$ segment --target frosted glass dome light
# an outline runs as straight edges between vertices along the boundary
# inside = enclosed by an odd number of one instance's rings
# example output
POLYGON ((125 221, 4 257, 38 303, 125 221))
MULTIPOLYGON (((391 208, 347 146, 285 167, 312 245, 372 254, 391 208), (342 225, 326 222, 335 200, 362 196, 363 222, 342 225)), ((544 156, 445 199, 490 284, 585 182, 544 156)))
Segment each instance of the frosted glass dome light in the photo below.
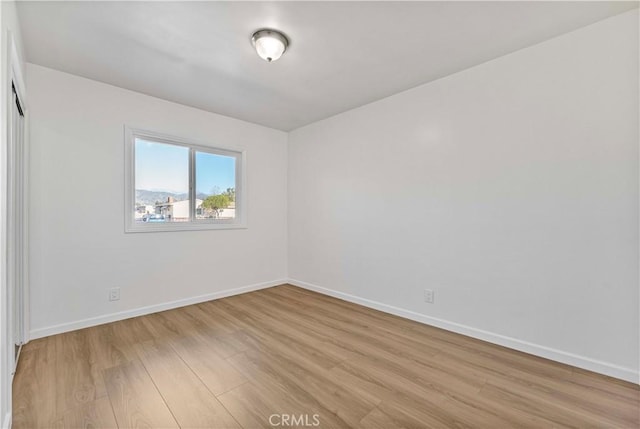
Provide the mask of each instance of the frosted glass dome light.
POLYGON ((264 29, 255 32, 252 37, 252 42, 259 56, 269 63, 277 60, 280 58, 287 48, 289 43, 287 38, 281 33, 274 30, 264 29))

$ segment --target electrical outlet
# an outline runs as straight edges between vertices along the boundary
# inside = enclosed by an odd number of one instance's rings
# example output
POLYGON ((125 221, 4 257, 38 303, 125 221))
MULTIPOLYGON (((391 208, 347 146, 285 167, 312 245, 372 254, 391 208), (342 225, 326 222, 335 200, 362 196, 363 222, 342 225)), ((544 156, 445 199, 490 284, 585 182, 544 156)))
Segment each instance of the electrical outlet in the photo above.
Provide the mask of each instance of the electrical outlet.
POLYGON ((114 288, 111 288, 109 292, 109 301, 115 301, 120 300, 120 288, 118 287, 114 288))
POLYGON ((425 302, 432 304, 434 303, 434 291, 429 289, 425 289, 424 292, 424 298, 425 302))

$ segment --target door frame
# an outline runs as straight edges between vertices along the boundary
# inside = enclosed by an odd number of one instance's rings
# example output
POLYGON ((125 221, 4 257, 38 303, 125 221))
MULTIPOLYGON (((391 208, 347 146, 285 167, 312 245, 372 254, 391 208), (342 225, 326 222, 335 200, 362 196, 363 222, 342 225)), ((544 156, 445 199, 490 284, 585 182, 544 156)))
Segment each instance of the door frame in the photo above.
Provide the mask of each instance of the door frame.
MULTIPOLYGON (((2 244, 4 249, 8 250, 8 240, 10 235, 20 241, 14 244, 14 248, 19 249, 19 254, 13 255, 14 265, 14 280, 19 279, 20 283, 22 301, 21 310, 20 331, 16 329, 14 312, 15 306, 14 285, 9 284, 6 278, 7 295, 10 299, 6 306, 8 327, 7 334, 7 343, 11 356, 9 360, 11 375, 15 372, 18 358, 15 354, 14 346, 24 344, 29 341, 30 321, 29 308, 29 166, 28 109, 23 72, 14 37, 12 33, 8 32, 8 58, 7 80, 4 84, 7 96, 6 115, 7 128, 6 132, 7 146, 6 151, 11 143, 13 128, 13 108, 14 99, 13 94, 14 88, 22 113, 22 147, 11 156, 6 158, 6 187, 13 183, 18 191, 14 201, 6 201, 4 208, 7 219, 4 228, 15 213, 8 205, 13 202, 18 206, 19 219, 13 219, 14 226, 20 230, 14 235, 7 230, 2 244)), ((11 255, 7 254, 4 263, 11 260, 11 255)), ((4 270, 6 276, 9 270, 4 270)))

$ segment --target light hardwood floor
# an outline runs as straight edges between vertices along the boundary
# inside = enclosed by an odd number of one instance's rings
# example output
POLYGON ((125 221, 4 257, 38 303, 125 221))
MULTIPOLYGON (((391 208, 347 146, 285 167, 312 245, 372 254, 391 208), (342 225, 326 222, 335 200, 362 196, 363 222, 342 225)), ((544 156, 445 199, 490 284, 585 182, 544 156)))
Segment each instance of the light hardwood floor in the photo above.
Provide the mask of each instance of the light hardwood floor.
POLYGON ((292 422, 312 427, 318 420, 322 428, 354 427, 367 428, 475 427, 496 428, 527 427, 640 427, 640 391, 637 386, 358 306, 287 285, 36 340, 25 346, 14 383, 13 428, 85 427, 156 428, 236 428, 285 427, 292 422))

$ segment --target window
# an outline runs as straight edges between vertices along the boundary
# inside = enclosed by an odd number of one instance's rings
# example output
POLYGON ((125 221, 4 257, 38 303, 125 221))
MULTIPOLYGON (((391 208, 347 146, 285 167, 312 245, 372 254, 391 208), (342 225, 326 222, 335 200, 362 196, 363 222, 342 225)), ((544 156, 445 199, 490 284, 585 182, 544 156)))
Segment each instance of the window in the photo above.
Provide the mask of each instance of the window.
POLYGON ((136 232, 244 228, 243 175, 244 152, 193 144, 184 140, 155 133, 126 128, 126 175, 125 232, 136 232))

